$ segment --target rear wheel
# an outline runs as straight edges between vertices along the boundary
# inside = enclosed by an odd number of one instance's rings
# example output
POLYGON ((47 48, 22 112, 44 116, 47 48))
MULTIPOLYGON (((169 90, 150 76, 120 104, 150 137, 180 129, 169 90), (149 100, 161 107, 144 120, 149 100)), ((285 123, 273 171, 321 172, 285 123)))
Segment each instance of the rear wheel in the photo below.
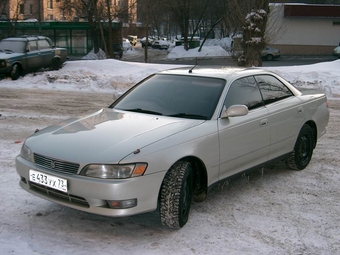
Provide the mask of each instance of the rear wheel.
POLYGON ((303 170, 309 163, 312 157, 313 151, 315 144, 314 138, 313 131, 310 126, 304 124, 302 128, 299 133, 294 149, 287 161, 286 160, 288 167, 294 170, 303 170))
POLYGON ((60 64, 60 59, 56 58, 55 57, 52 61, 51 66, 51 70, 59 70, 61 65, 60 64))
POLYGON ((18 64, 14 64, 12 67, 10 74, 12 79, 13 80, 17 80, 21 75, 21 68, 18 64))
POLYGON ((268 61, 272 61, 274 57, 272 57, 274 56, 270 54, 266 56, 266 58, 268 61))
POLYGON ((190 163, 186 161, 179 161, 173 165, 167 173, 162 184, 160 195, 160 213, 161 221, 163 225, 168 227, 178 229, 184 226, 188 220, 189 216, 193 193, 193 171, 190 163))

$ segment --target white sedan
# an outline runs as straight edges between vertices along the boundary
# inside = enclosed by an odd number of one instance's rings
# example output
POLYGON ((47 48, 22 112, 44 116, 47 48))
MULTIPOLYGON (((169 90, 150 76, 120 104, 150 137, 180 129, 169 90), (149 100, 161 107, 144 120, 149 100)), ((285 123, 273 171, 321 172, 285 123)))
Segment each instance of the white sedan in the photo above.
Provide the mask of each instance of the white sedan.
POLYGON ((151 75, 133 87, 108 107, 89 115, 70 119, 46 128, 37 132, 26 140, 16 160, 16 168, 19 175, 21 187, 28 192, 45 199, 76 209, 97 214, 116 217, 134 215, 159 209, 162 224, 171 228, 181 228, 188 222, 192 199, 203 202, 209 190, 217 185, 237 175, 260 168, 272 161, 284 160, 291 169, 302 170, 308 166, 318 139, 325 133, 329 118, 329 112, 325 95, 319 92, 302 93, 276 74, 256 68, 249 69, 218 67, 196 67, 182 68, 165 71, 151 75))

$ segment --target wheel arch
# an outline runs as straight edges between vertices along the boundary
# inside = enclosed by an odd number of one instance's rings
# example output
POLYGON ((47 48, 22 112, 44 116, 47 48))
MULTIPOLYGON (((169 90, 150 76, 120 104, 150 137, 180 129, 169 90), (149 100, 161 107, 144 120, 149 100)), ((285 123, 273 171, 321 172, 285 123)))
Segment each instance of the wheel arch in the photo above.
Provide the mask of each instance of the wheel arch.
POLYGON ((60 60, 61 58, 61 56, 57 54, 53 56, 52 60, 55 59, 56 59, 60 60))
POLYGON ((14 67, 12 66, 18 65, 20 68, 21 73, 23 73, 24 69, 23 64, 19 61, 15 61, 17 62, 13 62, 11 65, 11 69, 14 67))
POLYGON ((53 70, 59 70, 61 67, 61 57, 57 55, 55 55, 52 59, 50 65, 50 69, 53 70))
POLYGON ((23 66, 21 62, 17 61, 18 62, 14 62, 11 66, 11 68, 9 72, 9 76, 12 77, 12 80, 17 80, 19 77, 24 75, 26 71, 23 66), (15 74, 14 72, 13 74, 13 70, 16 66, 17 66, 16 72, 14 69, 15 74))
POLYGON ((314 148, 316 147, 317 141, 317 133, 318 135, 317 127, 316 123, 312 120, 310 120, 306 122, 305 121, 304 125, 308 125, 312 130, 313 132, 314 144, 314 148))
POLYGON ((206 195, 207 189, 207 185, 208 181, 207 170, 205 165, 202 160, 196 157, 190 156, 192 157, 188 157, 181 159, 190 162, 192 166, 194 175, 194 196, 197 196, 203 193, 205 193, 206 195))
MULTIPOLYGON (((175 164, 180 161, 186 161, 190 163, 191 164, 194 175, 194 185, 193 190, 194 200, 198 202, 200 201, 204 201, 206 197, 207 193, 207 187, 208 179, 207 170, 205 165, 203 161, 197 157, 193 156, 188 156, 182 158, 178 160, 172 164, 168 170, 175 164)), ((159 197, 160 195, 160 190, 159 192, 159 197)))

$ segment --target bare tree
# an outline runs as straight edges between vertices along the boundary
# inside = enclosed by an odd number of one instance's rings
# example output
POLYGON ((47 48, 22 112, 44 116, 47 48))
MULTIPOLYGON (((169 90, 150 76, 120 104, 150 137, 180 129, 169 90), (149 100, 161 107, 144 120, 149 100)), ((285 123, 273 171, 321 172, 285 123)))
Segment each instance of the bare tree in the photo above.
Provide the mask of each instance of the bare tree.
MULTIPOLYGON (((122 23, 124 19, 127 23, 130 19, 130 14, 131 10, 135 7, 137 0, 128 1, 121 5, 113 5, 112 0, 103 0, 99 2, 99 6, 98 10, 103 10, 97 12, 102 18, 102 20, 98 19, 98 26, 100 27, 101 35, 103 39, 103 43, 107 58, 113 58, 113 40, 114 42, 113 33, 113 19, 119 18, 122 23), (108 40, 105 40, 105 36, 101 21, 103 21, 104 21, 107 36, 108 40)), ((121 39, 120 42, 121 44, 121 39)))
POLYGON ((181 34, 183 38, 184 49, 188 50, 189 48, 188 40, 189 30, 189 24, 192 5, 193 7, 194 0, 173 0, 171 1, 164 1, 163 5, 164 7, 165 12, 167 12, 172 20, 178 25, 181 31, 181 34))
POLYGON ((240 43, 242 54, 238 59, 238 64, 242 66, 262 66, 261 52, 264 48, 266 44, 266 39, 265 34, 266 30, 269 11, 269 0, 244 0, 241 4, 239 1, 233 0, 235 5, 235 9, 232 14, 229 18, 229 22, 235 27, 235 31, 242 31, 242 38, 240 43))
POLYGON ((205 42, 209 37, 212 32, 225 18, 232 10, 233 9, 228 10, 227 0, 218 0, 215 5, 208 5, 207 11, 206 11, 208 19, 210 26, 202 42, 198 51, 202 51, 201 50, 205 42))
POLYGON ((75 14, 75 16, 76 16, 88 19, 90 29, 90 33, 93 43, 94 53, 98 53, 100 48, 99 43, 98 36, 100 35, 99 26, 97 26, 99 16, 98 11, 98 0, 65 0, 60 6, 59 8, 65 11, 68 11, 75 14))
POLYGON ((79 17, 85 18, 89 22, 90 32, 93 43, 94 53, 98 53, 100 49, 99 37, 101 37, 103 46, 106 53, 106 57, 109 58, 113 57, 113 34, 112 30, 113 24, 113 20, 117 18, 121 19, 126 18, 128 14, 130 9, 134 7, 136 0, 132 1, 127 5, 119 5, 115 6, 111 0, 65 0, 60 6, 59 8, 65 11, 73 12, 79 17))
MULTIPOLYGON (((138 0, 139 15, 140 13, 142 18, 138 19, 144 23, 146 40, 144 50, 144 62, 147 63, 148 61, 148 51, 150 27, 156 27, 156 30, 159 36, 160 30, 159 26, 163 19, 159 19, 159 15, 156 15, 162 13, 161 10, 162 3, 157 0, 138 0)), ((166 16, 164 13, 163 11, 163 15, 166 16)))

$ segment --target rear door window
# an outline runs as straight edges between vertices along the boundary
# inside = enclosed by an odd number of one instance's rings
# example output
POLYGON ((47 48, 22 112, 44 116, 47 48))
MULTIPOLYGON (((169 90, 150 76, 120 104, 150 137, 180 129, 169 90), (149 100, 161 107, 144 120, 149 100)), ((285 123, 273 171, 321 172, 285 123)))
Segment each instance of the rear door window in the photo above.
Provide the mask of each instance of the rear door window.
POLYGON ((41 50, 45 49, 49 49, 52 48, 50 44, 49 44, 47 40, 39 40, 38 43, 39 49, 41 50))
POLYGON ((262 95, 264 102, 266 105, 271 103, 276 102, 289 97, 293 96, 293 93, 280 81, 276 78, 270 75, 259 75, 255 77, 258 85, 262 95))

